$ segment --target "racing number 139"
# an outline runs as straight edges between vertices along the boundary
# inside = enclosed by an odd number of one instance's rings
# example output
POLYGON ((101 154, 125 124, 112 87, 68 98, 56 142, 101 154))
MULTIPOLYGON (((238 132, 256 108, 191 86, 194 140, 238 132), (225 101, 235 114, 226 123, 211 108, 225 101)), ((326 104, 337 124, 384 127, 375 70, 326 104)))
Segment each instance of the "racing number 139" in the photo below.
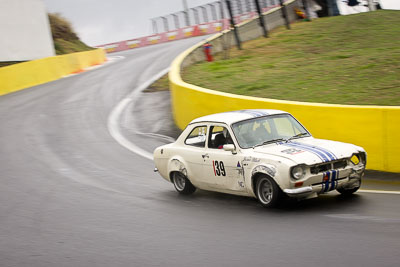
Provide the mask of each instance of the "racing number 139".
POLYGON ((213 165, 214 173, 215 176, 226 176, 225 168, 224 167, 224 163, 221 161, 213 161, 213 165))

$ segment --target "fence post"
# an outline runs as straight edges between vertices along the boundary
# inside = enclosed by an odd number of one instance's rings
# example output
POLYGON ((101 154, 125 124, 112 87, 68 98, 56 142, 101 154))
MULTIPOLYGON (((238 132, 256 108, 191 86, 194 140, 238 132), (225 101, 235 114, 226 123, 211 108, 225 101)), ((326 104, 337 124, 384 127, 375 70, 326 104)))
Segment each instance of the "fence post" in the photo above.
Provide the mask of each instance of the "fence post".
POLYGON ((236 3, 238 10, 239 15, 241 15, 245 12, 243 12, 242 4, 240 0, 238 1, 236 0, 236 3))
POLYGON ((239 36, 234 20, 231 4, 230 0, 226 0, 226 2, 230 17, 231 27, 233 27, 235 39, 236 39, 237 46, 240 51, 241 49, 241 42, 239 36))
POLYGON ((210 22, 209 21, 207 12, 207 8, 204 6, 200 6, 201 9, 203 13, 203 17, 204 23, 210 22))
POLYGON ((265 24, 266 24, 263 16, 259 2, 259 0, 254 0, 255 2, 256 7, 259 17, 260 25, 263 31, 263 33, 264 37, 268 37, 268 32, 267 28, 265 24))
POLYGON ((251 11, 251 2, 248 0, 246 0, 246 10, 249 14, 251 11))
POLYGON ((306 20, 311 21, 311 17, 310 17, 308 5, 307 0, 302 0, 302 4, 304 9, 305 17, 306 15, 306 20))
POLYGON ((167 32, 169 31, 168 19, 164 16, 162 17, 161 17, 163 21, 164 25, 164 31, 167 32))
POLYGON ((327 0, 328 16, 336 16, 340 15, 340 13, 337 5, 336 0, 327 0))
POLYGON ((286 27, 288 29, 290 29, 290 24, 287 12, 286 5, 284 5, 283 0, 279 0, 282 12, 282 17, 284 18, 286 27))
POLYGON ((376 7, 372 0, 368 0, 368 7, 370 11, 376 11, 376 7))
POLYGON ((177 29, 181 28, 180 27, 179 18, 177 13, 173 14, 172 15, 174 19, 175 27, 177 29))
POLYGON ((211 9, 212 19, 213 21, 217 21, 217 17, 216 10, 214 3, 210 3, 212 4, 207 4, 209 5, 211 9))
POLYGON ((158 31, 157 22, 155 18, 154 18, 150 21, 152 21, 153 30, 153 34, 158 34, 158 31))
POLYGON ((221 43, 223 51, 223 59, 227 59, 229 56, 229 52, 228 50, 230 46, 228 43, 227 36, 224 32, 225 32, 225 20, 223 0, 219 0, 217 3, 219 4, 220 12, 221 32, 222 34, 221 39, 221 43))
POLYGON ((187 28, 188 27, 190 26, 189 13, 188 5, 187 4, 186 0, 182 0, 183 2, 184 12, 183 10, 186 24, 187 28))
POLYGON ((196 25, 200 24, 199 16, 198 11, 196 8, 192 8, 193 13, 194 15, 195 23, 196 25))

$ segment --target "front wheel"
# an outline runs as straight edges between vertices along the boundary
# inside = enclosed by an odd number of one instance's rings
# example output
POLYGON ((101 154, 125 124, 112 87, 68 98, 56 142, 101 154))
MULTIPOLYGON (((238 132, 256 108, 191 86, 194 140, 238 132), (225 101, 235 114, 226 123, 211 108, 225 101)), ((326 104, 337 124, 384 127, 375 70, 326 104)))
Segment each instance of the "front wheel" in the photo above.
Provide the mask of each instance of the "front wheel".
POLYGON ((175 189, 181 194, 188 195, 193 193, 196 191, 196 187, 194 187, 192 183, 188 180, 186 176, 180 172, 174 172, 172 178, 175 189))
POLYGON ((256 195, 258 200, 261 204, 263 207, 270 208, 277 206, 277 205, 279 201, 282 197, 282 193, 280 189, 276 183, 273 179, 267 176, 262 176, 257 180, 256 187, 256 195))
POLYGON ((359 184, 355 187, 350 189, 342 188, 338 188, 337 191, 341 194, 345 196, 347 196, 352 194, 356 192, 361 186, 361 180, 357 183, 359 184))

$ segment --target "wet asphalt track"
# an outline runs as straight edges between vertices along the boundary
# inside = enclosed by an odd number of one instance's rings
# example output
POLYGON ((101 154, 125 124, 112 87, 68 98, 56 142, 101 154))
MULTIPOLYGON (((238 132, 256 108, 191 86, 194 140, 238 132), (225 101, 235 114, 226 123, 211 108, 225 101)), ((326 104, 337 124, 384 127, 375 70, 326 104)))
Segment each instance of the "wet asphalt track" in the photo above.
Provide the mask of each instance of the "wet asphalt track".
MULTIPOLYGON (((120 146, 110 135, 107 128, 107 119, 114 106, 133 89, 167 66, 178 53, 196 41, 192 39, 120 53, 126 57, 95 70, 1 97, 0 98, 0 266, 219 266, 400 266, 400 195, 360 193, 345 199, 334 192, 309 201, 288 203, 279 209, 263 210, 254 199, 200 191, 189 197, 178 196, 172 186, 153 172, 153 163, 120 146)), ((168 92, 144 94, 138 104, 127 108, 121 121, 122 131, 129 139, 148 151, 166 141, 136 134, 133 127, 142 131, 176 135, 168 111, 168 92)), ((377 187, 392 189, 392 184, 379 181, 365 185, 370 189, 377 187)))

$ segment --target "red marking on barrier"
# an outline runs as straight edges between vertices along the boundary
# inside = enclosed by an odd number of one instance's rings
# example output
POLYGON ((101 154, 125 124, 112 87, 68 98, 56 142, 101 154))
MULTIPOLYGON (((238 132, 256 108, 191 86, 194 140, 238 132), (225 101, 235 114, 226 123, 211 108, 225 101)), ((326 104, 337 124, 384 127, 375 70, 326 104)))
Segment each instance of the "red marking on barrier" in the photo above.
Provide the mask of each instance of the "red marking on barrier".
POLYGON ((194 25, 193 36, 200 36, 201 35, 199 27, 199 25, 196 25, 195 27, 194 25))
POLYGON ((71 74, 77 74, 85 71, 83 70, 85 69, 80 69, 76 71, 71 72, 73 73, 71 74))
MULTIPOLYGON (((192 37, 216 33, 221 32, 219 31, 230 29, 230 24, 229 19, 225 19, 186 27, 162 33, 132 39, 128 40, 96 46, 99 48, 103 48, 108 53, 118 52, 121 51, 138 48, 161 43, 170 42, 175 40, 179 40, 192 37)), ((254 11, 249 13, 234 17, 237 24, 255 17, 257 15, 254 11)), ((268 10, 274 7, 270 7, 263 10, 268 10)))

